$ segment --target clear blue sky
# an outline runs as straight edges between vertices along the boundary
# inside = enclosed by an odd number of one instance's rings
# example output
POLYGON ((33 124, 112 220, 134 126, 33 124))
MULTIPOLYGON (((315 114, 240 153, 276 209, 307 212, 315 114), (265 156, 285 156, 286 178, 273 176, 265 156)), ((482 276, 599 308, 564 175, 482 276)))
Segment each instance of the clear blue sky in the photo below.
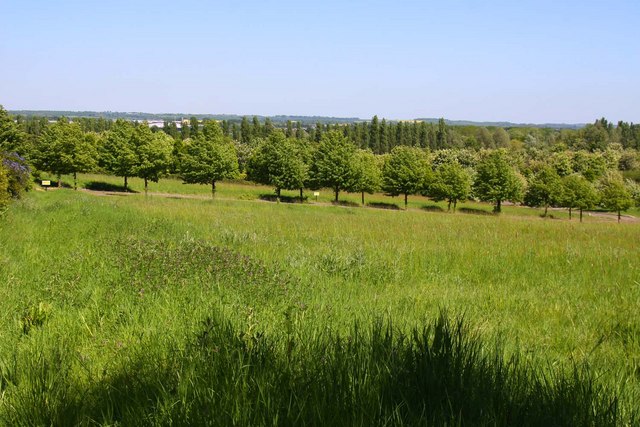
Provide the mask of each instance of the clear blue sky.
POLYGON ((640 0, 582 1, 543 0, 505 1, 324 1, 320 2, 288 1, 75 1, 0 0, 0 103, 8 109, 50 109, 204 113, 320 115, 370 118, 373 114, 393 119, 426 117, 527 122, 590 122, 599 117, 640 122, 640 0))

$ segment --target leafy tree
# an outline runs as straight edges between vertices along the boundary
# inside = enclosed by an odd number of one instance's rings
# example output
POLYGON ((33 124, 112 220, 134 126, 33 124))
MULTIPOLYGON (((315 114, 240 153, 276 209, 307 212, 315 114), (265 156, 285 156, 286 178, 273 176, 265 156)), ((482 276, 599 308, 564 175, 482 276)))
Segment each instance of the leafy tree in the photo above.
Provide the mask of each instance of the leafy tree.
POLYGON ((572 214, 572 209, 579 209, 580 215, 580 222, 582 222, 583 214, 583 210, 593 209, 597 204, 599 200, 598 193, 590 182, 581 175, 576 173, 562 178, 563 190, 562 206, 563 206, 569 209, 569 217, 571 220, 572 214))
POLYGON ((481 200, 494 203, 494 212, 498 213, 501 212, 501 205, 503 201, 508 200, 515 202, 521 200, 524 186, 521 178, 514 168, 510 165, 506 153, 502 148, 488 153, 479 162, 477 166, 477 172, 474 184, 474 194, 481 200))
POLYGON ((393 149, 383 165, 382 176, 382 189, 389 194, 393 196, 404 194, 405 210, 407 207, 409 194, 413 194, 425 188, 431 178, 431 169, 427 155, 422 149, 414 147, 402 146, 398 146, 393 149))
POLYGON ((36 165, 39 169, 47 171, 57 176, 59 187, 61 183, 61 174, 73 174, 74 180, 74 189, 77 189, 77 173, 88 171, 95 167, 97 155, 96 147, 92 143, 93 139, 86 137, 78 123, 69 123, 68 119, 63 118, 47 128, 39 138, 34 160, 36 165))
POLYGON ((238 173, 238 162, 236 150, 233 144, 224 140, 221 129, 215 121, 209 121, 207 125, 209 129, 207 133, 207 137, 202 136, 195 139, 185 146, 185 152, 183 156, 181 167, 181 172, 183 180, 187 183, 211 184, 212 193, 212 197, 215 196, 216 186, 216 182, 221 180, 234 178, 238 173))
POLYGON ((601 153, 590 153, 583 151, 578 151, 573 154, 573 171, 580 173, 591 182, 594 182, 605 175, 607 168, 607 163, 601 153))
POLYGON ((372 194, 380 189, 381 183, 381 166, 378 157, 374 155, 371 151, 359 149, 355 153, 353 161, 351 178, 347 185, 346 190, 350 192, 356 192, 361 193, 361 201, 364 206, 365 203, 365 193, 372 194))
POLYGON ((436 201, 447 200, 449 211, 453 202, 453 211, 455 212, 458 201, 463 201, 469 198, 471 194, 472 184, 472 176, 470 170, 466 169, 456 161, 441 163, 436 169, 433 180, 427 187, 426 195, 436 201))
POLYGON ((486 127, 477 127, 476 139, 480 145, 484 148, 495 148, 495 143, 492 135, 486 127))
POLYGON ((631 194, 625 185, 621 176, 617 173, 609 173, 600 183, 600 203, 606 210, 618 212, 617 213, 619 223, 621 219, 621 211, 625 211, 633 206, 634 202, 631 194))
POLYGON ((509 134, 501 127, 499 127, 494 130, 493 135, 493 139, 496 147, 499 148, 508 148, 510 145, 510 139, 509 134))
POLYGON ((627 188, 630 193, 632 198, 637 206, 640 207, 640 185, 639 183, 629 179, 628 179, 624 181, 627 188))
POLYGON ((135 168, 137 164, 137 157, 132 138, 134 127, 131 123, 122 119, 117 119, 106 136, 100 152, 100 165, 113 174, 124 178, 124 188, 127 192, 128 184, 128 177, 135 176, 135 168))
POLYGON ((551 166, 546 166, 539 170, 530 181, 524 199, 525 204, 529 206, 536 207, 544 206, 544 216, 546 216, 548 211, 549 206, 561 204, 563 197, 563 192, 564 188, 560 177, 556 171, 551 166))
POLYGON ((145 122, 144 124, 138 125, 132 135, 137 157, 137 163, 134 170, 134 174, 144 180, 145 194, 148 192, 148 181, 157 182, 161 176, 167 173, 171 165, 173 148, 175 140, 162 132, 153 134, 145 122))
POLYGON ((343 134, 337 131, 332 131, 322 134, 321 140, 313 154, 313 159, 310 170, 311 184, 313 188, 329 187, 333 189, 335 196, 335 200, 337 203, 340 190, 345 189, 351 179, 353 158, 355 154, 356 148, 343 134))
POLYGON ((16 152, 24 156, 24 155, 28 154, 28 147, 26 147, 27 139, 27 135, 16 124, 6 110, 0 104, 0 152, 16 152))
POLYGON ((198 117, 192 116, 189 120, 190 133, 190 137, 193 138, 197 137, 199 133, 199 122, 197 118, 198 117))
POLYGON ((300 148, 300 144, 293 140, 288 138, 280 131, 273 131, 269 138, 257 147, 252 154, 247 165, 247 178, 255 182, 275 187, 275 192, 279 201, 282 189, 293 190, 303 189, 308 176, 308 167, 305 163, 300 148))

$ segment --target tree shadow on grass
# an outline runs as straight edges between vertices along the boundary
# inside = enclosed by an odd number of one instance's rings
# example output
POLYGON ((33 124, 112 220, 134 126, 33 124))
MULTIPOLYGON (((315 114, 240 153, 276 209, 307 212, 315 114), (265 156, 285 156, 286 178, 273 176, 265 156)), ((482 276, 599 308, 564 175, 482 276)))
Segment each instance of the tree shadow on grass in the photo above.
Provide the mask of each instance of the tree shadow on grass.
POLYGON ((333 201, 332 204, 337 206, 348 207, 360 207, 361 205, 357 203, 350 201, 342 200, 338 200, 340 201, 333 201))
POLYGON ((382 209, 395 210, 400 210, 400 207, 396 204, 392 203, 380 202, 369 202, 368 201, 367 206, 374 208, 382 209))
MULTIPOLYGON (((281 195, 279 199, 281 199, 279 201, 283 203, 301 203, 300 197, 296 197, 281 195)), ((278 197, 274 194, 262 194, 257 197, 261 200, 272 202, 276 202, 278 201, 278 197)), ((303 202, 307 200, 307 196, 303 197, 303 202)))
POLYGON ((90 181, 85 184, 84 187, 85 188, 92 191, 102 191, 113 192, 134 193, 138 193, 130 188, 125 189, 124 186, 98 181, 90 181))
POLYGON ((477 215, 488 216, 492 216, 497 215, 493 212, 475 208, 462 207, 464 208, 458 208, 457 211, 461 213, 477 215))
POLYGON ((420 208, 423 210, 431 212, 444 212, 444 209, 441 207, 437 205, 425 205, 420 208))

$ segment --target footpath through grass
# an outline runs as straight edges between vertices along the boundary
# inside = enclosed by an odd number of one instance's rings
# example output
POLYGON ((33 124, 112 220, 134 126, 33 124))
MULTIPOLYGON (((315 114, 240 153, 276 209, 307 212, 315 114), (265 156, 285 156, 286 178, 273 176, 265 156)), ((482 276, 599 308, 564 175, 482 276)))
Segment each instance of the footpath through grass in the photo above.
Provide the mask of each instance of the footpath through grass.
POLYGON ((513 425, 619 425, 632 422, 640 396, 640 307, 639 224, 525 220, 521 218, 303 205, 132 196, 99 197, 69 190, 34 193, 11 207, 0 228, 0 424, 190 424, 241 425, 339 423, 344 425, 442 423, 513 425))

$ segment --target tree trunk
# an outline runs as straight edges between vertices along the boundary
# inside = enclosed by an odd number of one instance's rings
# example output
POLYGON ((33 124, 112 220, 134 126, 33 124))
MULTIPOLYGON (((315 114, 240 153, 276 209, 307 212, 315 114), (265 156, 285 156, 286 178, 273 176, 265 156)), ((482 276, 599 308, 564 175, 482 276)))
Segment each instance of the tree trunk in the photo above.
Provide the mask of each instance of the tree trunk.
POLYGON ((569 207, 569 220, 573 219, 572 218, 572 209, 573 208, 569 207))
POLYGON ((454 200, 453 205, 453 211, 455 214, 457 205, 457 200, 454 200))
POLYGON ((145 192, 145 196, 147 196, 148 192, 148 181, 146 177, 144 179, 145 192))
POLYGON ((339 192, 339 188, 337 185, 335 188, 335 200, 336 204, 338 202, 339 192))
POLYGON ((127 192, 128 190, 128 177, 126 176, 124 176, 124 191, 127 192))
POLYGON ((212 180, 211 183, 212 198, 216 197, 215 196, 216 189, 215 180, 212 180))
POLYGON ((281 190, 280 188, 276 188, 276 201, 279 205, 280 201, 281 194, 281 190))
POLYGON ((545 208, 544 215, 546 218, 548 210, 548 205, 545 205, 545 208))
POLYGON ((500 213, 501 211, 501 200, 497 200, 494 208, 494 212, 496 213, 500 213))
POLYGON ((583 211, 584 210, 580 209, 580 221, 582 224, 583 220, 583 211))
POLYGON ((448 203, 448 207, 447 211, 450 212, 451 208, 451 204, 452 202, 449 198, 448 203))
POLYGON ((61 186, 61 174, 58 174, 57 177, 58 182, 57 183, 57 187, 60 188, 61 186))
POLYGON ((405 210, 407 210, 408 200, 408 194, 406 193, 405 192, 404 197, 405 210))
POLYGON ((365 203, 365 193, 363 190, 361 193, 361 204, 364 205, 365 203))
POLYGON ((74 181, 74 190, 78 191, 77 190, 77 172, 75 172, 73 173, 74 181))
POLYGON ((302 186, 299 190, 300 194, 300 203, 303 203, 303 190, 302 186))
POLYGON ((621 221, 621 212, 622 211, 618 210, 618 223, 622 222, 621 221))

